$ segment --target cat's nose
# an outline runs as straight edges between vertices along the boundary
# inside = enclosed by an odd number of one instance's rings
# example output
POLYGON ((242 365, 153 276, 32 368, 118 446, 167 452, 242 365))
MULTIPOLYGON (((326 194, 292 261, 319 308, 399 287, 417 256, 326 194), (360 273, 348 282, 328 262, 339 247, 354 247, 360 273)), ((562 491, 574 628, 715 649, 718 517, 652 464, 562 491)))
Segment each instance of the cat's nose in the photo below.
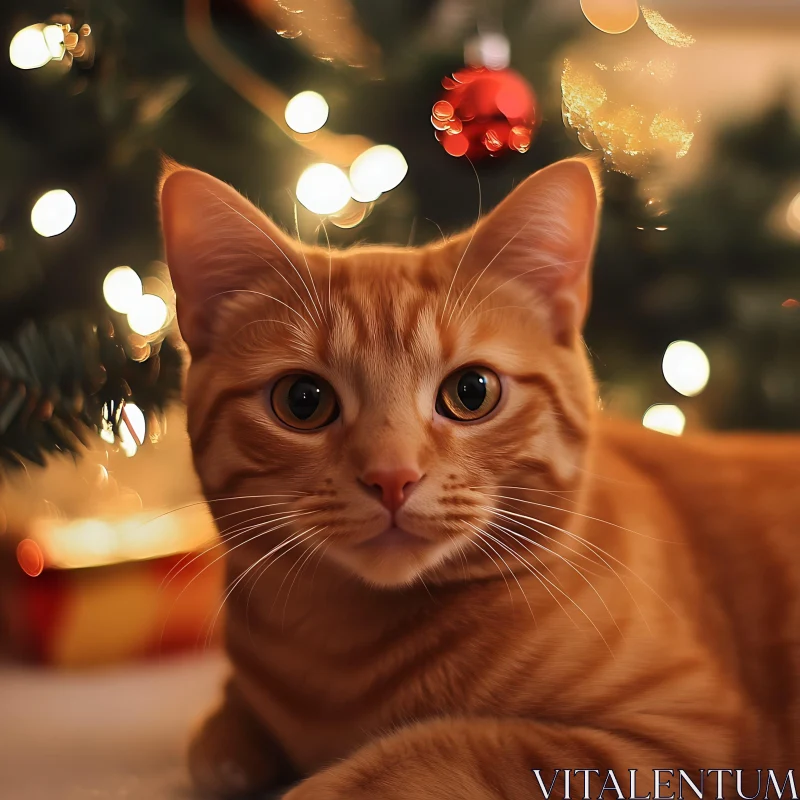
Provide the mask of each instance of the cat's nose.
POLYGON ((423 476, 421 472, 413 468, 401 467, 387 470, 369 470, 363 474, 360 480, 368 488, 380 494, 382 504, 391 512, 397 511, 403 504, 412 490, 419 482, 423 476))

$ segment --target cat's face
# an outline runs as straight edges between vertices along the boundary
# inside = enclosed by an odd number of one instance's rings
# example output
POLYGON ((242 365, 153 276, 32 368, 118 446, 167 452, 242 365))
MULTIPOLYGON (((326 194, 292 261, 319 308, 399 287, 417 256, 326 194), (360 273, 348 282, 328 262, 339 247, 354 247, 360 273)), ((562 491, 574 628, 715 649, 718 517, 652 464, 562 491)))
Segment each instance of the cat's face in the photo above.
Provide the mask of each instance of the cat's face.
POLYGON ((266 559, 280 555, 329 558, 372 584, 395 587, 418 579, 480 574, 513 556, 494 513, 530 490, 573 489, 579 477, 593 401, 593 388, 579 333, 586 307, 589 265, 594 242, 598 198, 588 165, 570 160, 533 176, 476 228, 448 242, 421 249, 362 248, 340 252, 300 247, 228 186, 191 169, 174 172, 165 180, 162 201, 168 257, 178 297, 179 323, 192 354, 187 390, 189 426, 198 471, 208 499, 240 497, 239 506, 211 504, 232 546, 247 546, 266 559))

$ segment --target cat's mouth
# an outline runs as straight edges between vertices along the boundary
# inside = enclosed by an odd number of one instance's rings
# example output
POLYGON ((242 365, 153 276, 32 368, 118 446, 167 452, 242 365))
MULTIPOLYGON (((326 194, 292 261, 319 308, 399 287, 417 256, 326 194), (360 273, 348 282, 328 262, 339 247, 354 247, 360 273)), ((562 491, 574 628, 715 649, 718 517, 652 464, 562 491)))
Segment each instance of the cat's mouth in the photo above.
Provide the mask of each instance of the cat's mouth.
POLYGON ((424 547, 432 545, 430 540, 409 532, 393 524, 381 532, 355 545, 358 550, 378 550, 387 549, 392 550, 424 547))

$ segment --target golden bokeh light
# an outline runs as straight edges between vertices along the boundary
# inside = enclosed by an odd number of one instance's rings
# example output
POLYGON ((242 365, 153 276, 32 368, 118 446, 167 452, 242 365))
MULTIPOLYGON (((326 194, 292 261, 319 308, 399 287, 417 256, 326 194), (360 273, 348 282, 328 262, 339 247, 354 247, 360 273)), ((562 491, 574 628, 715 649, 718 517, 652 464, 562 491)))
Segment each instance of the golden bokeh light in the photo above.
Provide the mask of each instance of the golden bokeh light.
POLYGON ((683 48, 689 47, 696 42, 694 37, 677 29, 674 25, 666 21, 659 12, 649 8, 642 7, 642 13, 648 26, 653 33, 666 43, 674 47, 683 48))
POLYGON ((319 163, 309 166, 301 175, 296 186, 296 195, 299 202, 313 213, 321 215, 330 215, 341 211, 351 199, 352 189, 349 179, 343 171, 334 165, 325 163, 319 163))
POLYGON ((291 98, 285 108, 285 120, 290 129, 300 134, 307 134, 315 132, 324 126, 329 114, 329 107, 327 102, 321 94, 313 91, 303 91, 291 98))
POLYGON ((20 69, 26 70, 40 68, 54 58, 62 58, 64 53, 64 40, 63 29, 57 25, 47 25, 40 23, 24 28, 16 33, 9 44, 9 58, 12 65, 20 69))
POLYGON ((405 157, 398 149, 389 145, 377 145, 370 148, 356 158, 350 169, 350 180, 353 197, 361 202, 371 202, 375 200, 383 193, 391 190, 401 183, 408 171, 408 167, 405 157))
POLYGON ((123 409, 123 419, 122 423, 125 427, 129 427, 129 432, 132 433, 136 441, 139 446, 144 442, 146 434, 146 422, 144 414, 140 408, 135 404, 130 402, 125 402, 123 409))
POLYGON ((103 292, 105 300, 109 307, 120 313, 127 313, 132 309, 142 296, 142 281, 136 272, 128 266, 121 266, 113 269, 107 274, 103 284, 103 292))
POLYGON ((56 189, 47 192, 38 199, 31 210, 31 224, 34 230, 43 237, 51 237, 61 234, 70 227, 75 218, 77 210, 76 202, 69 192, 63 189, 56 189))
POLYGON ((704 351, 695 343, 681 340, 673 342, 668 346, 663 357, 662 368, 664 378, 671 387, 685 396, 690 397, 698 395, 705 389, 710 377, 710 362, 704 351))
POLYGON ((160 331, 167 321, 169 313, 168 307, 162 298, 151 294, 143 294, 136 301, 127 313, 128 324, 134 332, 143 336, 150 336, 160 331))
POLYGON ((593 26, 606 33, 613 34, 621 34, 631 29, 639 19, 639 0, 580 0, 581 9, 588 20, 593 26))
POLYGON ((679 436, 683 434, 686 421, 683 413, 676 405, 661 404, 650 406, 644 415, 642 422, 643 426, 649 429, 662 433, 674 436, 679 436))

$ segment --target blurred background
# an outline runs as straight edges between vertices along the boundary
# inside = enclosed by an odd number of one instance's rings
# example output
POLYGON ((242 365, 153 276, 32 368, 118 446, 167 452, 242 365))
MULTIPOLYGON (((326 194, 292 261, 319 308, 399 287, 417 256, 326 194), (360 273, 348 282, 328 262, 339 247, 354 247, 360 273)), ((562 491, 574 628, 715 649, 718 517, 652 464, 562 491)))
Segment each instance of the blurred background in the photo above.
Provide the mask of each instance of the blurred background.
POLYGON ((0 768, 14 797, 48 796, 48 780, 71 788, 60 796, 166 796, 182 783, 179 734, 210 693, 223 667, 216 655, 221 576, 213 529, 192 472, 179 390, 185 353, 174 321, 174 298, 162 250, 155 196, 162 156, 206 171, 235 186, 302 241, 340 246, 363 242, 421 245, 469 226, 530 173, 563 157, 594 152, 604 165, 605 203, 586 338, 606 409, 672 436, 707 429, 796 430, 800 425, 800 7, 797 0, 365 0, 112 0, 61 5, 51 0, 5 0, 0 18, 0 648, 0 707, 9 721, 0 737, 0 768))

